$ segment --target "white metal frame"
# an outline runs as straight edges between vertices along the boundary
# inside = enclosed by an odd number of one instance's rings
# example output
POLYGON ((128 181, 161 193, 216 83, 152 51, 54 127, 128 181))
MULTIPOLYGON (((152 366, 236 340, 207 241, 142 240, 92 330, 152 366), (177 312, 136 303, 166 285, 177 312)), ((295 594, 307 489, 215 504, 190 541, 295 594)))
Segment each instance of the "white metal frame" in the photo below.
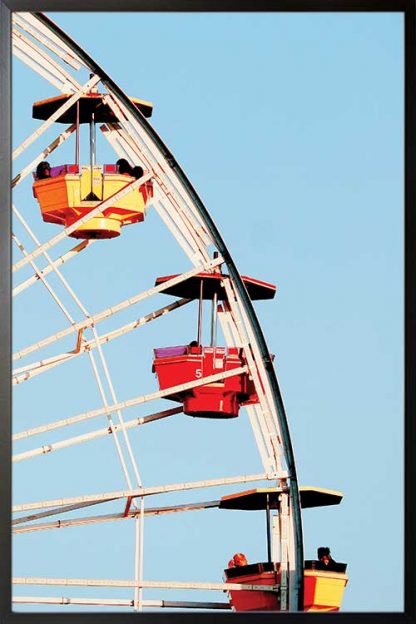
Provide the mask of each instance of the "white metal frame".
MULTIPOLYGON (((14 442, 103 415, 107 416, 110 426, 89 433, 42 445, 29 451, 14 454, 14 461, 23 461, 108 435, 113 436, 128 490, 19 504, 13 507, 13 513, 43 510, 14 520, 15 533, 119 519, 133 519, 135 542, 133 580, 117 581, 16 578, 15 583, 51 585, 116 586, 130 587, 135 591, 131 601, 32 597, 31 603, 131 606, 137 611, 146 606, 167 606, 164 601, 144 601, 143 588, 173 589, 177 588, 222 590, 231 588, 249 590, 256 587, 214 583, 154 583, 143 580, 144 517, 156 512, 145 508, 145 497, 153 494, 264 480, 272 481, 282 493, 279 517, 273 519, 274 559, 280 558, 282 569, 281 588, 260 587, 264 592, 279 589, 282 609, 296 610, 297 596, 292 580, 295 553, 290 481, 286 466, 279 421, 263 361, 243 304, 230 278, 223 279, 228 301, 219 307, 219 318, 227 344, 242 346, 247 365, 231 372, 214 375, 169 389, 121 401, 117 398, 102 346, 108 342, 186 304, 189 300, 183 299, 100 336, 96 328, 97 324, 149 297, 202 271, 212 271, 224 262, 223 258, 211 259, 215 245, 193 200, 163 155, 115 94, 108 90, 105 100, 118 119, 117 123, 103 125, 100 130, 118 155, 139 162, 146 171, 145 175, 100 203, 86 215, 48 241, 41 243, 15 206, 13 212, 35 245, 28 251, 15 234, 13 239, 24 256, 13 266, 14 273, 30 264, 34 274, 18 284, 13 291, 14 296, 41 281, 68 321, 62 330, 16 352, 12 360, 20 360, 71 335, 76 334, 74 350, 24 364, 14 371, 13 384, 18 385, 78 356, 88 355, 104 406, 16 434, 14 442), (181 391, 247 371, 253 379, 260 403, 246 408, 265 473, 150 487, 143 486, 127 433, 128 429, 179 413, 179 408, 124 421, 123 410, 181 391), (79 243, 54 259, 48 254, 52 248, 67 241, 70 234, 91 218, 147 180, 153 180, 154 194, 152 205, 194 267, 164 284, 135 295, 94 315, 90 314, 60 271, 62 266, 81 252, 87 251, 94 241, 79 243), (33 520, 117 499, 134 507, 126 513, 33 524, 33 520), (69 297, 79 308, 82 320, 74 319, 46 279, 52 272, 58 277, 69 297), (46 266, 40 268, 36 261, 39 257, 46 261, 46 266), (115 413, 119 423, 112 422, 115 413), (98 366, 93 350, 98 354, 98 366)), ((27 147, 44 134, 56 119, 85 93, 100 82, 100 76, 95 74, 84 84, 72 72, 90 70, 83 61, 31 13, 13 13, 13 53, 63 93, 71 94, 70 99, 12 152, 14 158, 21 156, 27 147)), ((76 128, 72 124, 27 164, 12 181, 12 188, 22 182, 39 162, 68 139, 76 128)), ((197 602, 171 604, 198 609, 197 602)), ((216 608, 228 608, 222 603, 204 603, 216 608)), ((16 603, 28 603, 30 598, 16 597, 16 603)), ((199 507, 184 505, 189 511, 199 507)))

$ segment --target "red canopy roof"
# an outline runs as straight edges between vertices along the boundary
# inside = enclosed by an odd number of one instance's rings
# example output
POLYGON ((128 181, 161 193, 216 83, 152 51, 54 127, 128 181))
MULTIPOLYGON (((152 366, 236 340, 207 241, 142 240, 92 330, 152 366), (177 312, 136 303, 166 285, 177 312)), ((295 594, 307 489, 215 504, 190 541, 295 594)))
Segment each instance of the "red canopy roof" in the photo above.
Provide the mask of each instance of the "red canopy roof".
MULTIPOLYGON (((104 102, 102 93, 89 93, 81 96, 79 100, 80 106, 80 123, 89 123, 91 120, 91 114, 94 113, 96 123, 113 123, 118 120, 115 115, 108 105, 104 102)), ((46 120, 74 95, 73 93, 67 93, 58 96, 35 102, 32 109, 32 116, 36 119, 46 120)), ((135 98, 129 98, 136 107, 142 112, 145 117, 150 117, 152 113, 153 105, 149 102, 135 98)), ((74 104, 58 118, 57 123, 76 123, 76 104, 74 104)))
MULTIPOLYGON (((200 284, 203 279, 203 299, 212 300, 215 292, 218 296, 218 300, 226 300, 226 294, 221 282, 223 278, 229 276, 218 273, 207 273, 201 272, 173 286, 166 288, 163 293, 183 298, 198 299, 200 295, 200 284)), ((275 296, 276 290, 276 286, 272 284, 246 276, 241 276, 249 295, 252 300, 271 299, 275 296)), ((179 275, 170 275, 168 276, 158 277, 155 282, 156 286, 178 276, 179 275)))

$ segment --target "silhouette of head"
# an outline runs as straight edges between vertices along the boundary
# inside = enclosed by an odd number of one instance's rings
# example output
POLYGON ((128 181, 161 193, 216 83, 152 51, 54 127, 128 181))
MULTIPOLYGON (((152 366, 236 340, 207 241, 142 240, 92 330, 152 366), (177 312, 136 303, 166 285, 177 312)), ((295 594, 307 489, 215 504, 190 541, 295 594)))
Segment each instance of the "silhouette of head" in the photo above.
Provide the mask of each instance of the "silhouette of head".
POLYGON ((132 170, 131 166, 130 165, 126 159, 122 158, 118 160, 116 164, 118 168, 119 173, 124 174, 131 174, 132 170))
POLYGON ((38 165, 36 169, 36 175, 38 179, 43 179, 49 177, 50 177, 50 165, 47 161, 43 161, 38 164, 38 165))

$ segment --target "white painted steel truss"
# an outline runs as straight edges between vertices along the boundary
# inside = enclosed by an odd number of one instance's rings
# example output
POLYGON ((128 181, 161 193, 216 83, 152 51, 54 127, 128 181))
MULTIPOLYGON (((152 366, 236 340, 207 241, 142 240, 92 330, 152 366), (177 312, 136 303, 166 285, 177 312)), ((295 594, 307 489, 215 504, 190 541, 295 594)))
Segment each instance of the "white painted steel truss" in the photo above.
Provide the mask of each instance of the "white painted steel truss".
MULTIPOLYGON (((117 122, 101 125, 100 130, 118 156, 140 164, 145 171, 144 176, 102 202, 86 215, 45 242, 40 241, 17 206, 13 206, 16 225, 24 231, 26 243, 15 233, 12 238, 21 255, 12 268, 15 273, 25 268, 26 274, 13 289, 14 297, 41 283, 53 300, 66 322, 62 329, 15 352, 12 360, 25 362, 13 371, 13 385, 19 385, 77 358, 89 360, 102 402, 102 407, 89 406, 85 412, 17 433, 12 437, 15 444, 32 436, 44 434, 101 416, 107 416, 109 426, 79 435, 72 435, 59 441, 43 440, 41 446, 15 454, 13 460, 18 462, 48 455, 52 452, 109 436, 113 439, 127 486, 126 490, 68 497, 14 505, 13 513, 38 512, 16 518, 13 523, 15 534, 120 520, 133 520, 135 541, 133 569, 135 578, 124 581, 111 581, 88 579, 15 578, 15 584, 64 585, 130 587, 134 593, 132 600, 41 597, 15 597, 16 603, 112 606, 127 606, 140 611, 144 606, 227 609, 228 603, 143 600, 143 588, 169 589, 256 590, 257 586, 216 583, 151 582, 143 579, 144 518, 182 511, 192 511, 213 508, 217 502, 173 505, 145 509, 145 498, 152 495, 265 480, 272 482, 281 493, 283 512, 274 523, 274 561, 281 561, 282 587, 260 587, 264 591, 280 590, 282 608, 296 610, 297 599, 296 588, 292 581, 295 557, 293 518, 291 511, 291 487, 279 418, 263 360, 242 299, 231 277, 222 279, 228 300, 217 308, 226 345, 242 347, 246 364, 241 368, 200 379, 165 390, 122 400, 118 399, 104 350, 107 344, 189 303, 191 299, 181 299, 99 335, 97 328, 98 323, 111 318, 115 321, 121 312, 202 271, 213 271, 226 261, 221 257, 212 260, 216 245, 200 210, 165 156, 114 91, 101 83, 102 77, 35 15, 28 13, 13 13, 13 53, 22 61, 62 93, 70 94, 70 98, 14 150, 13 159, 24 158, 28 147, 43 137, 56 119, 85 93, 98 85, 105 94, 105 102, 115 114, 117 122), (182 408, 160 411, 125 421, 123 414, 126 409, 163 398, 175 391, 183 391, 248 371, 254 383, 260 402, 246 408, 264 472, 260 474, 225 477, 150 487, 143 485, 128 433, 130 429, 178 414, 182 408), (147 180, 153 181, 154 193, 152 206, 190 262, 191 268, 164 284, 133 295, 95 314, 91 314, 61 271, 70 260, 88 253, 94 241, 84 241, 68 248, 69 235, 94 216, 147 180), (63 519, 45 523, 33 522, 43 518, 115 500, 121 503, 120 513, 63 519), (49 281, 52 276, 58 281, 63 297, 49 281), (65 340, 73 337, 73 349, 68 351, 65 340), (57 352, 52 356, 45 350, 56 344, 57 352), (37 359, 26 362, 33 353, 37 359), (59 255, 51 256, 55 246, 59 255), (29 266, 33 273, 26 277, 29 266)), ((39 151, 37 156, 24 164, 11 183, 13 189, 25 181, 39 162, 60 148, 72 135, 76 127, 73 123, 39 151)))

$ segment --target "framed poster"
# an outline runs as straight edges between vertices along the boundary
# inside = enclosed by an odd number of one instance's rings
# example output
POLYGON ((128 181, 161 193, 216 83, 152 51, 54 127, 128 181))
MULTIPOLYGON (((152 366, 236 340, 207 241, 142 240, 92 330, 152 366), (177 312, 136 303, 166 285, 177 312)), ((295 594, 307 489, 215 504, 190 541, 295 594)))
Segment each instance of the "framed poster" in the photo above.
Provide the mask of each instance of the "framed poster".
POLYGON ((36 617, 83 619, 234 617, 234 611, 247 622, 285 612, 307 619, 307 610, 327 618, 340 609, 347 619, 394 621, 414 616, 414 589, 410 454, 404 452, 414 440, 411 393, 410 347, 404 352, 404 311, 407 345, 411 336, 412 222, 413 89, 414 11, 410 3, 367 5, 233 7, 221 13, 212 5, 190 13, 182 6, 113 6, 108 3, 84 6, 13 6, 2 5, 3 85, 12 75, 10 116, 3 115, 3 241, 12 233, 11 263, 8 242, 2 246, 4 273, 4 412, 2 447, 4 500, 10 499, 13 512, 11 539, 8 504, 2 508, 4 553, 3 597, 4 613, 12 622, 36 617), (12 392, 9 383, 8 294, 12 294, 12 392), (6 196, 12 179, 10 211, 6 196), (6 147, 11 138, 12 164, 6 147))

